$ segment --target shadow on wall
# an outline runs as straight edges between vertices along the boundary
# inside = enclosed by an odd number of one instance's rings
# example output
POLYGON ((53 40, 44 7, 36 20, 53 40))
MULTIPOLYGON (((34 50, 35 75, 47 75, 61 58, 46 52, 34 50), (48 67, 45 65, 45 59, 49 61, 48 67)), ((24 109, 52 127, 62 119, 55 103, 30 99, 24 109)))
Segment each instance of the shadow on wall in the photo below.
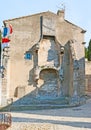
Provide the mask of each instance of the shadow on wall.
POLYGON ((88 74, 85 75, 86 81, 86 93, 87 95, 91 95, 91 75, 86 75, 88 74))
MULTIPOLYGON (((53 105, 53 104, 57 105, 68 104, 68 100, 64 97, 63 97, 60 95, 58 95, 58 86, 57 75, 56 70, 52 69, 45 69, 40 72, 40 76, 38 81, 39 83, 42 79, 42 82, 38 85, 41 85, 37 87, 37 86, 35 86, 35 90, 24 96, 22 94, 22 97, 12 104, 17 106, 18 104, 19 106, 22 105, 26 105, 24 106, 28 105, 32 106, 33 105, 44 105, 45 107, 45 104, 50 105, 48 104, 53 105)), ((33 74, 33 70, 32 70, 30 74, 32 75, 33 74)), ((20 90, 20 96, 21 94, 22 90, 21 92, 20 90)), ((36 85, 36 81, 35 84, 36 85)))
MULTIPOLYGON (((56 86, 55 86, 53 91, 52 90, 51 88, 53 85, 54 83, 52 85, 52 86, 51 86, 49 82, 50 80, 53 82, 54 82, 55 81, 55 83, 56 85, 56 81, 55 80, 52 81, 51 79, 50 79, 51 75, 47 77, 47 75, 44 75, 44 78, 43 75, 41 75, 41 77, 44 81, 46 77, 48 78, 47 82, 44 82, 40 87, 40 91, 41 94, 39 95, 37 94, 36 96, 36 93, 37 89, 39 89, 39 88, 34 88, 36 89, 35 90, 31 92, 26 95, 21 97, 16 101, 9 105, 10 106, 5 107, 2 109, 0 109, 4 111, 7 110, 5 111, 10 110, 35 110, 40 109, 55 108, 65 107, 69 107, 69 99, 67 97, 63 96, 56 97, 52 92, 56 92, 56 86), (49 94, 52 93, 53 94, 52 98, 46 96, 45 97, 43 93, 46 92, 44 93, 48 92, 49 94), (47 86, 48 82, 49 84, 49 86, 47 86), (46 83, 46 86, 45 85, 44 83, 46 83), (49 91, 49 92, 47 91, 48 89, 49 91), (44 96, 45 98, 42 97, 44 96)), ((85 67, 84 66, 82 63, 84 59, 85 58, 83 58, 79 60, 79 65, 81 69, 83 67, 81 66, 85 67)), ((79 83, 80 91, 83 91, 84 87, 83 89, 82 86, 80 86, 81 84, 82 81, 83 83, 83 76, 82 79, 80 79, 79 83)), ((33 77, 33 69, 32 69, 29 74, 33 79, 32 75, 33 77)), ((80 75, 81 74, 83 73, 79 73, 79 77, 80 75)), ((56 76, 54 73, 54 78, 55 79, 55 75, 56 76)), ((28 82, 31 84, 32 84, 32 82, 28 82)), ((21 90, 20 93, 22 93, 21 90)), ((81 71, 83 70, 79 70, 81 71)), ((41 74, 43 74, 42 72, 41 74)))
POLYGON ((50 69, 45 69, 40 72, 40 76, 39 80, 40 84, 39 91, 39 96, 40 94, 43 99, 45 96, 45 99, 49 98, 53 99, 51 98, 56 98, 58 94, 57 95, 58 89, 58 85, 57 80, 58 76, 57 75, 57 71, 53 69, 52 69, 48 68, 50 69))
MULTIPOLYGON (((16 88, 14 93, 14 97, 18 97, 19 93, 21 93, 20 94, 19 98, 20 97, 25 95, 25 87, 27 86, 19 86, 17 87, 16 88), (19 91, 20 91, 21 92, 19 92, 19 91)), ((34 69, 31 69, 29 72, 29 76, 28 85, 31 85, 36 86, 36 83, 32 81, 35 79, 33 77, 35 76, 33 75, 34 73, 34 69)))
MULTIPOLYGON (((31 110, 37 109, 44 108, 42 109, 51 108, 59 108, 61 104, 62 105, 64 105, 61 107, 65 107, 65 105, 69 105, 69 100, 65 95, 63 96, 54 96, 56 91, 58 91, 57 88, 57 84, 56 86, 57 82, 55 81, 57 81, 56 76, 57 78, 56 71, 54 75, 54 73, 50 73, 51 71, 48 73, 46 70, 44 73, 44 78, 43 76, 40 77, 44 80, 44 82, 41 86, 40 84, 40 90, 41 94, 39 93, 38 95, 37 91, 39 91, 39 89, 36 85, 38 84, 35 82, 33 82, 34 78, 33 80, 34 73, 34 69, 31 69, 29 73, 29 77, 28 84, 31 85, 35 86, 35 90, 34 90, 26 95, 24 96, 23 97, 24 93, 17 101, 13 102, 11 106, 13 107, 9 108, 12 110, 14 110, 14 108, 22 110, 27 109, 33 109, 31 110), (52 95, 52 98, 47 97, 45 93, 49 94, 52 95), (54 76, 52 81, 51 75, 52 76, 54 76), (45 97, 44 95, 45 94, 45 97), (43 98, 44 97, 46 98, 43 98)), ((83 71, 84 67, 84 58, 83 58, 78 61, 79 65, 79 79, 78 84, 79 86, 75 89, 80 90, 79 92, 81 93, 81 90, 83 94, 84 88, 84 83, 83 79, 84 73, 83 71), (78 89, 79 88, 81 89, 78 89)), ((10 106, 7 106, 7 107, 2 110, 6 110, 5 109, 7 110, 10 106)), ((69 63, 68 63, 64 61, 66 65, 66 67, 67 67, 69 63)), ((67 80, 69 76, 69 72, 68 75, 66 75, 67 80)), ((68 85, 68 84, 66 84, 65 86, 67 89, 68 85)), ((34 60, 34 65, 35 67, 36 63, 34 60)), ((64 81, 66 81, 65 77, 64 76, 64 81)), ((15 95, 16 97, 16 93, 15 91, 15 95)), ((45 70, 41 71, 43 72, 45 70)), ((41 73, 41 75, 43 74, 43 73, 41 73)), ((22 93, 22 91, 19 92, 22 93)), ((65 92, 65 89, 64 90, 65 92)))
MULTIPOLYGON (((29 76, 28 85, 31 85, 35 82, 33 82, 34 78, 34 69, 31 69, 29 72, 29 76)), ((36 84, 33 85, 34 87, 35 85, 36 84)))
POLYGON ((64 61, 64 67, 65 65, 64 70, 65 68, 64 75, 64 81, 65 91, 66 89, 67 91, 67 92, 69 91, 69 93, 72 97, 72 95, 76 96, 76 95, 80 97, 81 96, 85 95, 85 57, 82 57, 81 56, 83 55, 81 54, 80 59, 78 54, 80 54, 76 52, 78 52, 76 49, 75 45, 78 44, 75 40, 71 40, 67 42, 67 44, 65 44, 65 48, 64 61), (68 90, 65 88, 67 88, 67 84, 69 86, 68 89, 68 90), (65 61, 66 58, 66 63, 65 61))

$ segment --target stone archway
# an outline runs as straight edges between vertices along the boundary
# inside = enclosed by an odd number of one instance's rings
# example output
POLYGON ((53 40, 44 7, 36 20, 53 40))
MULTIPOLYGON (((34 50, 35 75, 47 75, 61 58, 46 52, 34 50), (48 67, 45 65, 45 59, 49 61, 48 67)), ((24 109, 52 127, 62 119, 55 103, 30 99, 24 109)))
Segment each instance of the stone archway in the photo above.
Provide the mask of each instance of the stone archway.
POLYGON ((58 94, 58 78, 57 71, 53 69, 42 69, 44 70, 40 71, 40 74, 38 82, 39 89, 38 90, 38 94, 43 98, 53 98, 57 96, 58 94))

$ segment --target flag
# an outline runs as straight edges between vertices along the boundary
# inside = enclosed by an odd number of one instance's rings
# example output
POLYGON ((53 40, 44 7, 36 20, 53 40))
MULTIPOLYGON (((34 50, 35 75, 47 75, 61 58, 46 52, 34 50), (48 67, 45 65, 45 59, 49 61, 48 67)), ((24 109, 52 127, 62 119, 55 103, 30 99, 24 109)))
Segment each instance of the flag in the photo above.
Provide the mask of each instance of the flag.
POLYGON ((10 42, 10 39, 6 38, 2 38, 2 44, 5 43, 10 42))
POLYGON ((12 33, 13 32, 12 25, 10 23, 8 27, 4 27, 3 30, 3 37, 5 37, 12 33))
POLYGON ((13 25, 9 24, 9 27, 10 35, 13 31, 12 26, 13 25))
POLYGON ((3 50, 5 47, 9 47, 9 45, 10 39, 8 38, 11 33, 13 32, 12 27, 12 25, 10 23, 7 28, 6 25, 3 29, 2 37, 3 36, 2 38, 1 36, 1 46, 3 50))
POLYGON ((3 37, 7 36, 8 32, 9 32, 9 28, 8 27, 4 27, 3 30, 3 37))
POLYGON ((9 47, 9 42, 5 43, 7 42, 3 43, 1 43, 3 44, 1 45, 3 50, 5 47, 9 47))

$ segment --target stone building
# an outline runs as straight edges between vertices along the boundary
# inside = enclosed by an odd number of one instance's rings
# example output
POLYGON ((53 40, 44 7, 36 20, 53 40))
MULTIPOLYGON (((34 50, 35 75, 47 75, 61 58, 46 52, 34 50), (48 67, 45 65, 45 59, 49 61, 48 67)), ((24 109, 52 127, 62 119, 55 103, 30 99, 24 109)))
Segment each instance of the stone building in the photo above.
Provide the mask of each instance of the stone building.
POLYGON ((85 61, 85 74, 86 86, 86 95, 91 95, 91 61, 85 61))
POLYGON ((48 103, 47 100, 52 101, 52 103, 59 101, 59 104, 61 104, 61 100, 67 98, 69 102, 73 102, 81 98, 85 93, 85 71, 84 48, 84 36, 85 30, 70 22, 65 19, 65 10, 58 10, 57 14, 53 13, 49 11, 23 17, 16 18, 4 21, 4 25, 9 26, 7 25, 11 24, 13 28, 13 32, 10 38, 11 42, 10 43, 10 47, 3 50, 2 59, 4 68, 3 73, 3 77, 1 82, 2 86, 0 90, 2 94, 1 97, 1 105, 6 105, 8 100, 13 99, 14 104, 21 104, 23 105, 35 103, 48 103))

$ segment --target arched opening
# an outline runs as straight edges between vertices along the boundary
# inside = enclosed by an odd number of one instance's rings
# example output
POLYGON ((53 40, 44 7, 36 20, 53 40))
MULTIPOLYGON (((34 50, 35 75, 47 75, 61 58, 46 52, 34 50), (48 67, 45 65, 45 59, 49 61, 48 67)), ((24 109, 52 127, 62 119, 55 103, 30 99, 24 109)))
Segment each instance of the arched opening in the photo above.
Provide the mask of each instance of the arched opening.
POLYGON ((56 70, 54 69, 45 69, 40 72, 40 76, 38 81, 39 91, 38 89, 38 94, 43 98, 50 98, 57 97, 58 93, 58 75, 56 70))

